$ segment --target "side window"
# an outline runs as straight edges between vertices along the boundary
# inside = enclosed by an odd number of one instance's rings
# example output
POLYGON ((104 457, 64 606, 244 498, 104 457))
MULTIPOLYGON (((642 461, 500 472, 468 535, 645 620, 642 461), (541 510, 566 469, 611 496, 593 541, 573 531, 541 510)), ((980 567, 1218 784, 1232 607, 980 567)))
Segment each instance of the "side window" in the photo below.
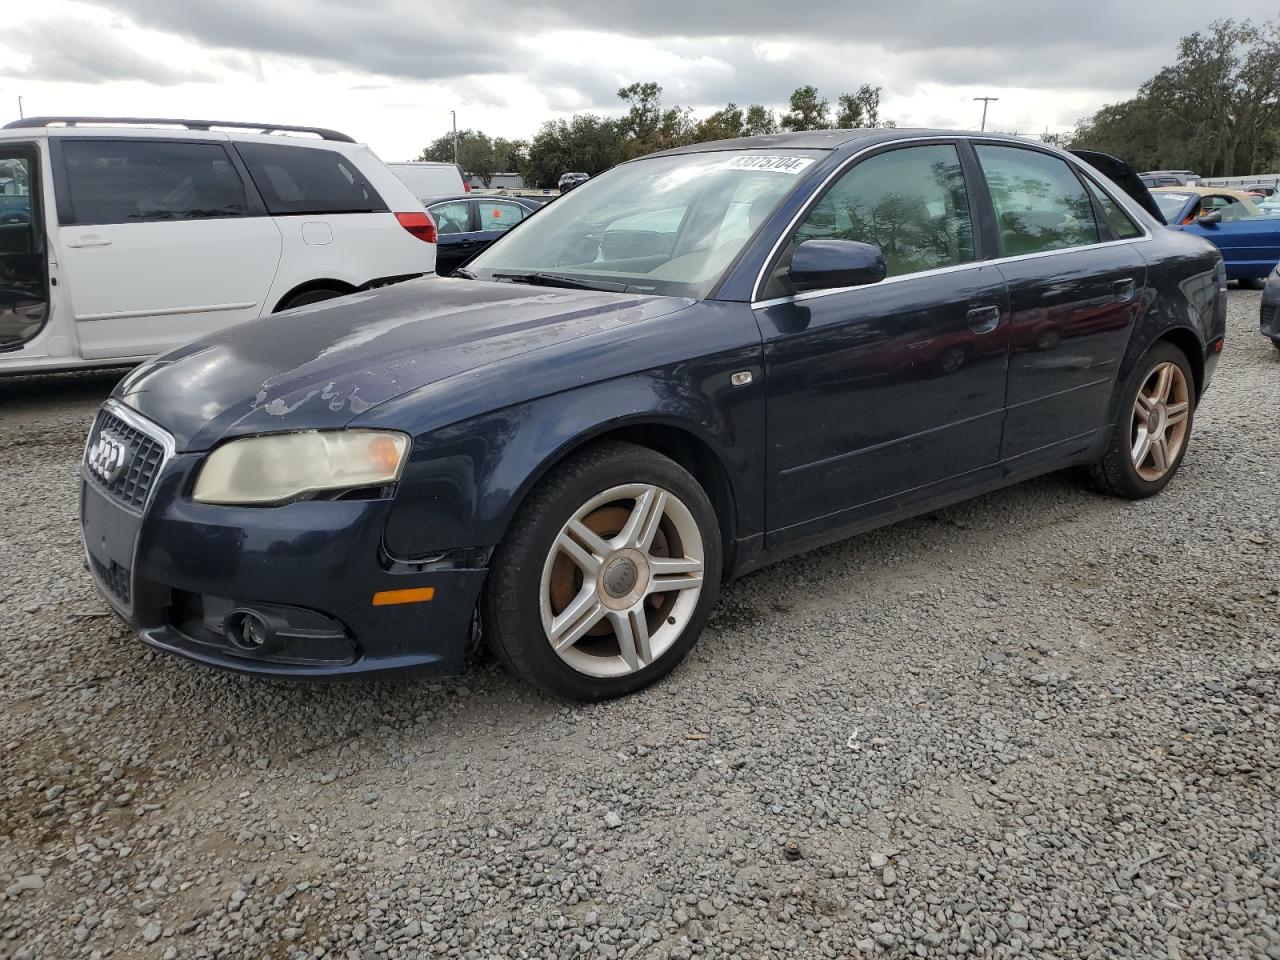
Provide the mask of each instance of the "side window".
POLYGON ((445 235, 462 233, 471 231, 469 220, 469 201, 452 201, 436 204, 427 209, 437 226, 438 234, 445 235))
POLYGON ((244 161, 271 214, 278 215, 386 212, 388 208, 376 191, 350 160, 337 151, 319 148, 238 142, 234 146, 244 161))
POLYGON ((1002 254, 1008 256, 1071 248, 1100 242, 1100 234, 1091 203, 1079 178, 1063 160, 1037 151, 1014 147, 978 145, 975 149, 989 186, 996 213, 1002 254))
POLYGON ((1224 222, 1243 219, 1248 217, 1249 213, 1246 207, 1238 198, 1216 195, 1205 199, 1205 210, 1210 211, 1220 211, 1224 222))
POLYGON ((1096 185, 1090 181, 1086 180, 1088 188, 1102 214, 1104 222, 1110 233, 1110 240, 1131 239, 1142 235, 1142 231, 1122 209, 1105 193, 1096 185))
POLYGON ((526 211, 521 205, 506 201, 490 201, 478 200, 479 220, 479 229, 488 231, 495 230, 506 230, 525 217, 526 211))
POLYGON ((880 246, 891 277, 974 261, 975 257, 972 217, 957 149, 951 143, 901 148, 873 156, 853 167, 827 192, 798 227, 792 241, 793 246, 810 239, 846 239, 880 246))
POLYGON ((62 225, 100 225, 163 220, 186 220, 245 216, 248 212, 244 185, 222 144, 178 141, 67 139, 60 142, 67 187, 66 202, 59 206, 62 225))

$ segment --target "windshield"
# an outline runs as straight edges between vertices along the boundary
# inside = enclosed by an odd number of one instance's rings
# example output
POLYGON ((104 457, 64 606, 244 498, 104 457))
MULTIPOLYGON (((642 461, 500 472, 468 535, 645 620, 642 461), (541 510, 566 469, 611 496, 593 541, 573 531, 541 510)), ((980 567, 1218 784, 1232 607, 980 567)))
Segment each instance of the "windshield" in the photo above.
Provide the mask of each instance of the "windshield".
POLYGON ((1178 215, 1192 195, 1184 193, 1153 192, 1152 195, 1166 221, 1170 221, 1178 215))
POLYGON ((791 151, 785 156, 754 151, 689 154, 644 159, 621 165, 562 196, 469 263, 467 272, 482 279, 502 279, 697 298, 707 296, 753 235, 821 154, 814 151, 791 151))

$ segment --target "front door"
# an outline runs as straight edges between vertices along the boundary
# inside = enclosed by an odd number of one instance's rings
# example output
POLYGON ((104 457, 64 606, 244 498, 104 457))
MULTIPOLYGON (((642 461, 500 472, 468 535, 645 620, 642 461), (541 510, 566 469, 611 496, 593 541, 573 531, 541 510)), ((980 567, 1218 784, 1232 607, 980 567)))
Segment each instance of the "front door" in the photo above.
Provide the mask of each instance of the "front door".
POLYGON ((1067 460, 1089 448, 1103 424, 1121 359, 1144 301, 1146 264, 1133 241, 1143 233, 1111 199, 1058 156, 1028 148, 998 144, 977 144, 974 149, 987 184, 999 233, 1000 270, 1009 285, 1012 310, 1012 344, 1002 458, 1013 471, 1067 460))
POLYGON ((58 186, 58 217, 63 279, 68 285, 82 357, 87 359, 140 357, 156 354, 225 326, 259 316, 280 260, 281 233, 255 195, 247 192, 242 175, 221 141, 83 138, 54 138, 54 168, 58 186))
POLYGON ((771 549, 910 508, 996 469, 1000 449, 1008 353, 1008 300, 1004 281, 998 269, 980 262, 970 198, 956 145, 949 141, 887 150, 856 163, 811 207, 788 242, 756 312, 764 340, 768 383, 767 546, 771 549), (846 239, 879 245, 888 266, 888 279, 865 287, 789 294, 786 267, 796 245, 818 237, 846 239))
POLYGON ((459 199, 435 203, 427 208, 437 228, 436 273, 440 276, 449 276, 482 247, 475 224, 475 211, 471 200, 459 199))

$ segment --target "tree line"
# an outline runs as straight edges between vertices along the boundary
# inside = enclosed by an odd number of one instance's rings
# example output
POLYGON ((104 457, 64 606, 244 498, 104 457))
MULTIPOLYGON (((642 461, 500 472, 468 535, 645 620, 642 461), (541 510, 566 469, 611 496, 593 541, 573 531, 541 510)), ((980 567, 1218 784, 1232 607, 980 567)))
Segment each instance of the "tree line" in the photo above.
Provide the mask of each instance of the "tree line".
MULTIPOLYGON (((528 186, 553 187, 565 171, 583 171, 593 176, 618 163, 653 152, 694 143, 788 131, 864 127, 893 127, 894 121, 880 119, 880 87, 864 83, 855 92, 838 95, 834 106, 811 85, 799 87, 789 96, 788 109, 779 116, 763 105, 753 104, 743 108, 733 102, 701 119, 695 118, 691 108, 662 104, 662 87, 656 82, 637 82, 621 88, 617 93, 628 109, 620 118, 584 113, 544 122, 530 141, 490 137, 482 131, 468 129, 457 132, 458 163, 488 186, 496 172, 519 172, 528 186)), ((455 141, 451 131, 433 140, 422 152, 418 160, 453 162, 455 141)))
POLYGON ((1133 98, 1109 105, 1079 122, 1073 132, 1048 138, 1059 145, 1104 152, 1121 158, 1139 170, 1188 169, 1205 176, 1240 176, 1280 172, 1280 21, 1262 24, 1224 19, 1179 40, 1177 60, 1141 85, 1133 98))

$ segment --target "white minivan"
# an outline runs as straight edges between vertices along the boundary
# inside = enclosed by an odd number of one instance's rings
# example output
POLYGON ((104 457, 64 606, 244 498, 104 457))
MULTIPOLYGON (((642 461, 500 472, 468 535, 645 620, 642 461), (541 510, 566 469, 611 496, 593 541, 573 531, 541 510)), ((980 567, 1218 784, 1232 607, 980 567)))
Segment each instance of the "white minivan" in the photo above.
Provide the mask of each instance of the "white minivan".
POLYGON ((243 320, 433 272, 437 230, 419 200, 367 147, 340 133, 321 129, 213 121, 35 117, 0 127, 0 374, 128 363, 144 359, 243 320))

